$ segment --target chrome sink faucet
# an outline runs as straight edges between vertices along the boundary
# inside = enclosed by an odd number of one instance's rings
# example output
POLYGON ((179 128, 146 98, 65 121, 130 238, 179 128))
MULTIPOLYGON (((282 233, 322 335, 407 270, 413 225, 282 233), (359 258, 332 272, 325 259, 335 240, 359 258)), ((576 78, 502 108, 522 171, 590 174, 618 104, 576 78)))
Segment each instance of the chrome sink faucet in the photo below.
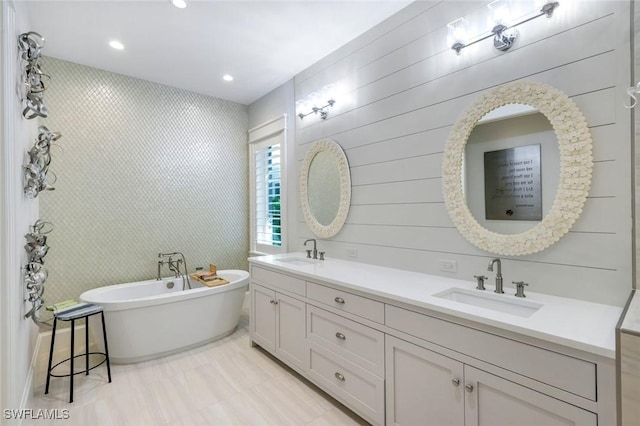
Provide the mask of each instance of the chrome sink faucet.
POLYGON ((496 283, 494 292, 499 293, 504 293, 503 288, 503 279, 501 271, 501 261, 499 258, 495 258, 490 261, 488 267, 488 271, 493 271, 493 265, 497 263, 496 277, 495 282, 496 283))
POLYGON ((311 251, 313 254, 313 259, 317 259, 318 257, 318 253, 317 248, 316 239, 307 239, 304 243, 305 248, 306 246, 309 241, 313 242, 313 250, 307 250, 307 257, 310 258, 311 258, 311 251))

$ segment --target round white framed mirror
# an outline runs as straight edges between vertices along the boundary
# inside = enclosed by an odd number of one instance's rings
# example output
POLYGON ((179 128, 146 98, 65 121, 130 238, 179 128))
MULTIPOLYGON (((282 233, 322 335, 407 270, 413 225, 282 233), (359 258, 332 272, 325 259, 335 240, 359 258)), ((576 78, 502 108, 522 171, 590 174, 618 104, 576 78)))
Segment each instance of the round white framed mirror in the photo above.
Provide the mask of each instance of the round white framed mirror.
POLYGON ((330 139, 320 139, 312 144, 307 153, 303 162, 300 178, 300 189, 301 205, 305 221, 314 234, 321 238, 329 238, 338 233, 344 224, 349 210, 351 195, 351 182, 348 162, 343 150, 336 142, 330 139))
POLYGON ((483 94, 471 104, 454 125, 445 147, 443 162, 443 195, 450 218, 461 234, 474 245, 491 253, 513 256, 531 254, 542 250, 556 242, 568 231, 581 214, 590 187, 593 164, 591 136, 585 118, 575 103, 561 91, 549 85, 530 81, 519 81, 500 86, 483 94), (549 121, 556 135, 559 153, 559 169, 556 188, 546 188, 556 192, 551 206, 537 224, 523 232, 507 234, 490 230, 480 224, 470 210, 465 195, 463 178, 466 146, 472 132, 482 118, 492 111, 509 104, 527 105, 538 110, 549 121))

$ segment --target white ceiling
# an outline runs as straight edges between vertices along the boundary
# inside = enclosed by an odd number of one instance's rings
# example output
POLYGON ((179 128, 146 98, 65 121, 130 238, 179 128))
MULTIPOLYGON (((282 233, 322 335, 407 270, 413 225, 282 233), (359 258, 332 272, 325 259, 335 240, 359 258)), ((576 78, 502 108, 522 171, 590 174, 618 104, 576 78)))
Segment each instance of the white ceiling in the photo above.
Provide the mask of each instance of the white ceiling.
POLYGON ((249 104, 290 79, 296 74, 409 4, 408 0, 311 1, 303 0, 275 1, 243 1, 189 0, 187 9, 178 9, 168 0, 116 1, 112 0, 40 1, 27 0, 26 4, 32 29, 45 37, 46 45, 42 54, 78 63, 245 104, 249 104), (107 46, 111 39, 117 39, 125 45, 125 50, 117 51, 107 46), (222 80, 223 74, 232 74, 235 79, 230 83, 222 80))

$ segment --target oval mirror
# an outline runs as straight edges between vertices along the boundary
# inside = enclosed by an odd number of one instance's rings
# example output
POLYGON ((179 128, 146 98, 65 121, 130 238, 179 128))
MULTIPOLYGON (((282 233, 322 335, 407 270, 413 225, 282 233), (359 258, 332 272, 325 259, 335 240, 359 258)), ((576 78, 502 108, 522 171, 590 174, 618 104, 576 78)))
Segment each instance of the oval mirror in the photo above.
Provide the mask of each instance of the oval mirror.
POLYGON ((342 227, 346 219, 350 205, 351 185, 349 167, 345 154, 337 143, 329 139, 322 139, 313 143, 306 155, 303 164, 300 178, 301 204, 305 221, 315 235, 322 238, 328 238, 334 236, 342 227))
POLYGON ((445 147, 443 162, 443 193, 446 206, 452 221, 462 235, 474 245, 489 252, 504 255, 523 255, 538 252, 559 240, 570 228, 580 215, 591 184, 592 163, 592 141, 585 118, 575 103, 559 90, 545 84, 528 81, 520 81, 500 86, 483 94, 465 111, 454 125, 445 147), (500 126, 497 119, 495 129, 491 129, 491 116, 502 115, 497 109, 510 104, 527 105, 538 111, 526 124, 500 126), (548 129, 544 130, 545 119, 555 132, 555 138, 557 164, 553 159, 555 148, 544 149, 550 144, 548 129), (521 135, 520 126, 537 126, 535 141, 521 135), (487 149, 474 146, 477 142, 480 147, 484 142, 490 145, 487 149), (517 213, 523 215, 512 220, 517 213), (535 182, 539 173, 540 183, 535 182), (536 187, 540 194, 535 196, 536 187), (485 124, 479 124, 484 117, 485 124))

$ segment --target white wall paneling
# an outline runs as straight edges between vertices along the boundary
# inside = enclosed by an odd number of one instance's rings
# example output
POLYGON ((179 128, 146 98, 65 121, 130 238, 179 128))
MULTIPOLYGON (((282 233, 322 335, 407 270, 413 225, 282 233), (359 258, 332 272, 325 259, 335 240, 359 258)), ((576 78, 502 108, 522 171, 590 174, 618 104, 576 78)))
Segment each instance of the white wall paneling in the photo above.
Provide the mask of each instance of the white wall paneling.
MULTIPOLYGON (((505 282, 524 279, 532 285, 529 290, 619 305, 624 305, 632 281, 631 136, 630 112, 623 107, 631 75, 629 27, 630 1, 562 2, 551 19, 541 18, 518 26, 519 38, 508 52, 498 52, 489 39, 464 49, 458 57, 446 44, 446 24, 461 16, 486 26, 485 3, 448 1, 435 4, 417 2, 295 77, 295 95, 297 100, 330 83, 340 82, 347 92, 330 111, 327 121, 311 116, 296 121, 296 166, 289 169, 297 175, 310 142, 329 136, 344 148, 352 173, 352 207, 344 229, 333 238, 318 243, 328 256, 347 258, 347 249, 356 248, 359 254, 355 260, 472 280, 472 275, 485 272, 491 254, 473 247, 452 227, 441 197, 441 164, 443 149, 450 130, 460 114, 480 93, 510 81, 528 79, 550 84, 565 92, 582 109, 594 139, 593 184, 582 216, 566 237, 543 252, 532 255, 504 259, 505 282), (439 271, 439 259, 457 260, 458 272, 452 275, 439 271)), ((296 251, 311 234, 298 213, 298 220, 290 222, 299 237, 289 249, 296 251)), ((535 9, 533 2, 517 2, 521 12, 535 9)))
MULTIPOLYGON (((1 3, 1 37, 0 52, 2 59, 1 82, 2 90, 0 111, 1 115, 1 138, 0 157, 2 164, 0 179, 2 184, 0 205, 2 210, 2 224, 0 230, 1 281, 0 294, 0 407, 4 409, 28 408, 32 396, 31 363, 38 328, 29 320, 23 318, 29 307, 24 302, 24 283, 21 269, 28 259, 24 247, 24 235, 38 217, 38 200, 27 199, 23 192, 23 162, 36 137, 37 120, 24 120, 21 115, 22 107, 17 90, 23 66, 17 48, 18 34, 31 30, 22 2, 5 1, 1 3)), ((2 419, 9 424, 18 424, 17 419, 6 419, 4 412, 2 419)))

